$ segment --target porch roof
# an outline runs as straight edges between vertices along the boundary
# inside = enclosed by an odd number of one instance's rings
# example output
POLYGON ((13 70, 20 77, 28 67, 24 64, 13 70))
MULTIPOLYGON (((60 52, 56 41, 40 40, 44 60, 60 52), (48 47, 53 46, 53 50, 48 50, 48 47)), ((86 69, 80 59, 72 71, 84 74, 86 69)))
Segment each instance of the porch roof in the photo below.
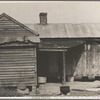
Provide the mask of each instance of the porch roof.
POLYGON ((100 24, 98 23, 83 23, 77 24, 68 23, 64 24, 49 24, 45 25, 35 24, 26 24, 26 25, 35 31, 40 34, 40 38, 100 38, 100 24))

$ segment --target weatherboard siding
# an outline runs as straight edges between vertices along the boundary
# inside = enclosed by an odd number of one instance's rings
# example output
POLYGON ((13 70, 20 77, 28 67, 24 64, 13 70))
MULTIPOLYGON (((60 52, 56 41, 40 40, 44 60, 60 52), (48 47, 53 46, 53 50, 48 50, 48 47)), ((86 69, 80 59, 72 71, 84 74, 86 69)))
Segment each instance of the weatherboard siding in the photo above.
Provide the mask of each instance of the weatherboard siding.
POLYGON ((14 19, 8 15, 4 13, 0 15, 0 45, 1 43, 12 42, 19 41, 24 42, 24 36, 26 36, 27 37, 29 41, 36 43, 39 43, 40 41, 39 37, 37 33, 21 23, 14 19))
POLYGON ((1 49, 0 50, 0 85, 3 86, 1 85, 6 86, 16 86, 19 82, 23 82, 28 86, 33 86, 31 85, 35 84, 36 80, 36 48, 16 48, 16 49, 12 47, 13 48, 6 49, 8 48, 4 49, 5 48, 1 49))

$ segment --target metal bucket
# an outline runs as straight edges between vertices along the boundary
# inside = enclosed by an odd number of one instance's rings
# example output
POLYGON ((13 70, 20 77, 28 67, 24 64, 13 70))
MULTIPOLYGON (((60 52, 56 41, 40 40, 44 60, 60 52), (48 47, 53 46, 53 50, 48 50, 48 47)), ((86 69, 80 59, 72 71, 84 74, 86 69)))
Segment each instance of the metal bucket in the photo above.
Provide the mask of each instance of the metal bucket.
POLYGON ((66 94, 70 92, 70 87, 68 86, 61 86, 60 88, 60 92, 65 95, 68 95, 66 94))

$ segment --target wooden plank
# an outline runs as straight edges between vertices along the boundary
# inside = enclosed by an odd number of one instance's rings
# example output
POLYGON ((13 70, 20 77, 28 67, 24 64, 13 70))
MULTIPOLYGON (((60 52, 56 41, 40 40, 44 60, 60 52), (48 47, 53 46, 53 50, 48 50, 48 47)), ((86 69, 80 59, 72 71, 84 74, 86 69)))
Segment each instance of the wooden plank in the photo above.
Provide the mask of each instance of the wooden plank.
POLYGON ((0 49, 0 82, 1 82, 0 84, 5 86, 6 84, 9 85, 9 83, 12 87, 12 85, 16 85, 19 81, 21 81, 31 84, 35 84, 35 80, 36 80, 35 76, 36 72, 35 74, 36 60, 36 51, 33 51, 37 49, 28 49, 30 48, 26 49, 28 48, 22 49, 18 49, 14 48, 16 49, 0 49))
POLYGON ((0 82, 7 82, 5 81, 10 82, 16 82, 20 81, 18 82, 24 81, 28 82, 31 81, 35 81, 35 74, 34 77, 30 78, 32 77, 28 78, 14 78, 16 79, 12 78, 9 80, 9 78, 5 80, 6 79, 0 79, 0 82))
POLYGON ((56 49, 58 48, 50 49, 52 48, 48 49, 44 48, 45 49, 40 48, 39 51, 67 51, 67 49, 56 49))
POLYGON ((65 51, 63 51, 63 82, 62 82, 64 86, 66 83, 66 66, 65 55, 65 51))
POLYGON ((25 63, 23 64, 27 63, 31 63, 29 64, 36 62, 34 61, 35 62, 31 61, 26 61, 16 60, 11 61, 13 62, 7 61, 2 62, 4 61, 0 61, 0 64, 13 64, 14 63, 16 64, 25 63))
POLYGON ((6 31, 4 30, 6 29, 10 31, 11 30, 16 30, 21 31, 19 30, 23 31, 22 30, 24 31, 25 30, 17 26, 8 26, 10 27, 6 26, 2 26, 2 28, 0 25, 0 30, 6 31))
MULTIPOLYGON (((35 54, 34 53, 32 54, 27 55, 29 54, 25 53, 26 54, 18 53, 9 53, 8 51, 7 55, 10 56, 10 55, 17 56, 21 56, 19 55, 25 56, 34 56, 35 54)), ((7 56, 6 55, 6 53, 0 53, 1 57, 2 55, 7 56), (5 55, 4 55, 4 54, 5 54, 5 55)))
POLYGON ((23 53, 21 54, 25 53, 29 53, 28 52, 32 54, 36 52, 34 51, 27 51, 29 50, 25 51, 23 49, 23 52, 19 50, 14 51, 16 50, 11 50, 3 51, 1 48, 0 52, 3 53, 23 53))
POLYGON ((32 78, 33 79, 35 75, 26 75, 28 76, 23 77, 25 76, 17 76, 13 77, 15 76, 10 77, 12 76, 9 77, 5 76, 7 77, 2 76, 1 78, 0 76, 0 81, 2 79, 3 80, 10 79, 8 80, 13 79, 19 79, 30 78, 31 79, 32 78))
POLYGON ((28 59, 36 59, 36 57, 34 56, 3 56, 5 57, 1 56, 0 55, 0 60, 5 60, 3 59, 7 60, 9 57, 10 60, 15 59, 13 60, 21 59, 25 60, 28 59))
POLYGON ((7 55, 5 53, 1 53, 3 54, 0 54, 1 58, 2 56, 6 57, 4 56, 12 56, 10 55, 15 56, 33 56, 34 58, 34 55, 28 54, 30 55, 26 54, 12 54, 8 53, 7 55))
POLYGON ((6 52, 0 52, 0 54, 15 54, 13 53, 17 54, 21 54, 24 55, 22 54, 27 55, 27 53, 30 55, 30 54, 33 55, 34 55, 34 52, 24 52, 25 51, 21 52, 17 51, 19 52, 12 51, 8 52, 10 51, 6 52))
MULTIPOLYGON (((15 65, 15 64, 11 64, 12 66, 11 66, 11 69, 14 66, 14 68, 19 68, 21 66, 21 64, 17 64, 15 65), (19 66, 19 67, 16 67, 16 66, 19 66)), ((10 67, 10 64, 8 64, 8 66, 4 64, 0 65, 1 68, 3 67, 4 68, 5 67, 5 68, 9 68, 10 67), (7 67, 6 66, 7 66, 7 67)), ((28 66, 33 66, 33 67, 30 68, 34 68, 34 66, 36 66, 36 65, 30 64, 30 65, 28 65, 28 66)), ((24 64, 22 65, 23 67, 20 68, 24 68, 24 65, 27 66, 27 64, 24 64)), ((28 68, 28 67, 25 67, 25 68, 28 68)), ((7 64, 7 63, 6 63, 7 64)))
POLYGON ((24 35, 30 36, 28 35, 29 33, 31 37, 32 36, 34 35, 30 34, 31 33, 25 30, 4 30, 6 31, 2 30, 0 32, 0 36, 3 36, 4 37, 3 33, 4 34, 7 36, 11 36, 11 35, 16 36, 20 36, 18 37, 22 36, 26 36, 24 35), (7 34, 8 32, 8 35, 7 34))
POLYGON ((24 74, 21 73, 17 74, 7 74, 9 75, 3 74, 4 75, 0 74, 0 77, 3 77, 1 78, 6 77, 24 77, 31 76, 29 77, 33 76, 32 77, 36 74, 34 73, 29 74, 31 73, 24 74))
POLYGON ((25 71, 34 71, 34 69, 25 68, 21 69, 16 69, 18 68, 14 69, 7 69, 6 67, 4 71, 4 69, 0 69, 0 71, 4 72, 9 71, 20 71, 18 72, 25 71))
POLYGON ((33 56, 34 57, 30 56, 16 56, 17 57, 15 58, 15 56, 9 56, 10 57, 4 56, 5 57, 1 56, 3 57, 0 56, 1 61, 2 60, 6 60, 11 59, 9 60, 16 59, 23 59, 23 60, 26 59, 24 60, 29 59, 33 59, 37 58, 33 56))
MULTIPOLYGON (((18 83, 19 82, 15 83, 6 83, 4 84, 5 83, 2 84, 1 82, 0 87, 17 87, 18 83)), ((34 85, 36 87, 35 83, 31 82, 32 83, 27 83, 23 82, 27 85, 25 86, 30 86, 34 85)))
POLYGON ((3 57, 5 58, 1 57, 0 60, 0 62, 11 62, 9 63, 13 62, 17 61, 15 62, 21 61, 19 63, 23 61, 26 62, 33 62, 31 61, 35 62, 36 61, 36 57, 26 58, 22 57, 20 58, 19 56, 19 60, 17 56, 17 58, 10 58, 10 56, 7 58, 3 57))
POLYGON ((23 65, 14 64, 16 65, 13 64, 9 65, 10 66, 6 65, 0 65, 0 68, 5 68, 3 67, 8 68, 33 68, 37 65, 35 63, 31 65, 26 64, 28 65, 24 64, 26 65, 21 64, 23 65))
MULTIPOLYGON (((10 71, 6 70, 0 70, 0 72, 5 72, 3 73, 10 72, 16 72, 15 68, 14 70, 8 70, 10 71)), ((24 71, 24 72, 35 71, 34 69, 29 69, 31 70, 26 70, 16 71, 20 73, 24 71)))
MULTIPOLYGON (((8 86, 6 87, 11 86, 12 87, 13 86, 17 86, 19 82, 0 82, 1 87, 5 87, 8 86)), ((31 82, 22 82, 27 85, 26 86, 30 85, 31 87, 34 83, 35 86, 35 82, 33 81, 29 81, 31 82)))
POLYGON ((16 56, 16 58, 13 56, 8 57, 6 56, 2 57, 4 56, 1 57, 0 55, 0 60, 4 59, 2 60, 10 58, 8 59, 24 59, 22 60, 26 59, 24 60, 29 59, 33 59, 37 57, 31 56, 16 56))
POLYGON ((5 80, 7 81, 3 80, 0 80, 0 84, 3 84, 4 85, 8 83, 9 84, 13 83, 17 83, 18 85, 19 82, 28 83, 35 83, 35 79, 33 77, 33 81, 32 79, 30 80, 31 79, 27 80, 22 80, 24 79, 20 80, 22 79, 14 80, 9 81, 11 80, 5 80))
POLYGON ((6 65, 4 64, 0 65, 0 67, 7 67, 12 66, 10 67, 16 66, 14 67, 19 66, 36 66, 36 64, 35 63, 31 64, 30 63, 28 64, 11 64, 7 65, 6 63, 6 65))
MULTIPOLYGON (((16 84, 16 85, 20 82, 0 82, 0 84, 4 86, 8 84, 16 84)), ((34 81, 26 81, 28 82, 24 82, 22 83, 29 84, 34 84, 36 82, 34 81)))
POLYGON ((17 84, 21 82, 26 83, 35 83, 35 80, 30 80, 32 81, 28 80, 19 80, 13 81, 15 80, 9 81, 10 80, 4 81, 6 80, 0 80, 0 84, 3 84, 4 85, 8 83, 9 84, 13 83, 11 84, 16 83, 14 84, 18 83, 17 84))
POLYGON ((19 52, 23 51, 28 52, 26 51, 35 52, 36 49, 31 47, 30 48, 26 47, 21 48, 15 47, 17 48, 11 48, 3 49, 5 48, 0 48, 0 52, 2 52, 13 51, 17 52, 18 50, 19 52))
POLYGON ((8 66, 13 67, 17 67, 18 65, 18 67, 31 66, 36 66, 36 63, 28 64, 29 63, 25 64, 9 64, 9 66, 6 64, 7 65, 3 64, 1 65, 0 63, 0 67, 10 67, 8 66))
POLYGON ((18 71, 19 69, 22 70, 27 70, 32 69, 33 71, 35 67, 27 68, 29 67, 23 68, 16 68, 18 67, 12 68, 13 67, 9 68, 11 67, 7 68, 4 67, 0 68, 0 72, 2 70, 4 70, 4 71, 8 69, 9 70, 14 70, 18 71))
POLYGON ((14 24, 7 23, 7 24, 1 22, 0 24, 0 28, 19 28, 23 30, 26 30, 24 29, 18 25, 14 24))
MULTIPOLYGON (((18 82, 14 82, 8 83, 10 82, 5 82, 0 84, 2 88, 3 87, 5 87, 12 86, 10 87, 14 86, 17 86, 18 82)), ((35 82, 23 82, 28 86, 32 86, 34 84, 35 86, 35 82)))
POLYGON ((18 68, 23 69, 30 69, 28 68, 33 69, 36 67, 34 66, 22 66, 24 67, 20 66, 16 66, 12 67, 14 66, 10 67, 11 66, 7 67, 4 67, 6 66, 2 67, 0 65, 0 69, 20 69, 18 68))
POLYGON ((20 50, 18 49, 14 50, 10 49, 9 51, 8 48, 6 52, 4 49, 0 49, 0 52, 9 53, 7 52, 16 53, 35 53, 35 51, 32 51, 35 49, 29 50, 23 50, 25 49, 20 50))
POLYGON ((10 26, 15 27, 16 27, 19 28, 17 27, 22 28, 20 26, 15 24, 16 25, 12 24, 6 23, 8 24, 6 24, 1 22, 0 25, 0 27, 12 27, 10 26))
POLYGON ((33 74, 34 75, 29 75, 23 76, 19 75, 21 76, 7 76, 9 77, 5 76, 0 77, 0 79, 16 79, 19 78, 19 79, 23 78, 21 79, 26 78, 34 78, 35 75, 33 74))
POLYGON ((36 72, 34 71, 29 71, 25 72, 0 72, 0 75, 11 75, 18 74, 16 75, 21 74, 34 74, 36 72))
POLYGON ((3 49, 5 48, 0 48, 0 51, 6 51, 4 52, 9 51, 31 51, 35 52, 36 48, 31 48, 33 47, 27 48, 29 47, 20 48, 16 47, 18 48, 11 48, 3 49))

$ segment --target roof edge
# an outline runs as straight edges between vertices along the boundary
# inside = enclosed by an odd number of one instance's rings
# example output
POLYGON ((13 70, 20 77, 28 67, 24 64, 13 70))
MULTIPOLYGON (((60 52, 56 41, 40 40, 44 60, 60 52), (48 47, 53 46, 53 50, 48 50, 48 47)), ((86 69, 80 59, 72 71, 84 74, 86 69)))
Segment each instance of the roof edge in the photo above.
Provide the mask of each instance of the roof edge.
POLYGON ((36 35, 37 36, 39 36, 39 34, 31 29, 25 25, 21 23, 7 14, 5 13, 3 13, 0 15, 0 19, 1 18, 4 16, 11 20, 15 23, 17 24, 28 31, 36 35))

